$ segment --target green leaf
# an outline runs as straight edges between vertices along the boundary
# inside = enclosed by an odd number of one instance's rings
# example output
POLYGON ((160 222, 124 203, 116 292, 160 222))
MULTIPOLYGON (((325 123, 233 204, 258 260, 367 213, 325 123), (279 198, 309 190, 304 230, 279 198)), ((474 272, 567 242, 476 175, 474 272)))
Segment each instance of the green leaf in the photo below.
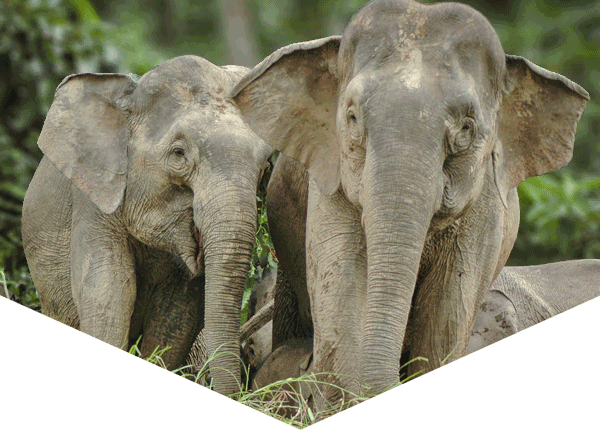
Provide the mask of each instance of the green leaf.
POLYGON ((77 13, 78 16, 83 20, 91 22, 95 22, 99 21, 99 17, 94 8, 88 0, 68 0, 69 3, 77 13))

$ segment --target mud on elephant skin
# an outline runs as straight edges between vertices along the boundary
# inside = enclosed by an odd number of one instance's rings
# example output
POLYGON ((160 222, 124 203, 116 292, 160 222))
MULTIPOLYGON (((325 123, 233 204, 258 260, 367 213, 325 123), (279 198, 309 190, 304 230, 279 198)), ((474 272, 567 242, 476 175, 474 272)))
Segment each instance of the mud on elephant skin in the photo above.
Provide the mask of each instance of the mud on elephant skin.
POLYGON ((478 311, 466 353, 471 353, 578 305, 600 296, 600 260, 574 260, 536 266, 516 267, 504 267, 489 291, 485 295, 478 311))
POLYGON ((126 74, 83 74, 69 76, 59 85, 37 144, 45 154, 29 186, 23 206, 22 233, 28 264, 41 301, 43 313, 117 347, 128 346, 142 335, 141 350, 145 356, 157 346, 171 346, 163 357, 169 369, 182 365, 198 332, 205 324, 208 350, 231 352, 215 360, 215 388, 222 393, 237 392, 240 376, 238 363, 240 306, 253 247, 257 213, 255 197, 258 182, 271 150, 244 122, 235 103, 225 96, 248 70, 237 66, 217 67, 201 57, 183 56, 166 62, 142 76, 137 82, 126 74))
MULTIPOLYGON (((584 89, 564 77, 541 68, 524 59, 506 54, 488 20, 469 6, 453 3, 425 5, 409 0, 375 0, 364 6, 352 19, 341 36, 290 45, 275 52, 245 76, 232 93, 246 120, 260 137, 306 168, 311 178, 308 185, 297 177, 271 176, 294 196, 309 195, 298 203, 300 215, 306 217, 306 244, 291 244, 290 255, 306 253, 306 285, 292 286, 300 304, 300 318, 314 330, 315 371, 346 375, 335 383, 350 392, 359 393, 366 387, 377 394, 398 381, 400 352, 405 351, 405 362, 420 355, 430 361, 413 361, 407 371, 428 371, 464 355, 478 306, 508 257, 518 230, 519 208, 516 186, 525 179, 563 167, 571 159, 576 127, 589 96, 584 89)), ((280 242, 295 234, 296 222, 280 210, 280 242)), ((333 402, 342 394, 334 388, 325 391, 325 401, 333 402)), ((276 251, 284 272, 290 270, 280 248, 276 251)))

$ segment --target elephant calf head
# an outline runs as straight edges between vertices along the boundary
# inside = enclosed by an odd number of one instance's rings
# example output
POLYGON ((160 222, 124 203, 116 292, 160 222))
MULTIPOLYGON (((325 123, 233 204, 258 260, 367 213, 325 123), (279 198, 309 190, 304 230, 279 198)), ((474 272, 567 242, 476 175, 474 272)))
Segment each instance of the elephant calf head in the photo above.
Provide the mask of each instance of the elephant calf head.
MULTIPOLYGON (((508 257, 516 235, 519 211, 516 187, 524 179, 563 167, 571 159, 576 126, 589 96, 580 86, 523 58, 506 55, 495 32, 484 16, 466 5, 451 3, 424 5, 412 0, 374 0, 363 7, 352 19, 341 36, 290 45, 275 52, 241 80, 232 93, 250 126, 267 142, 304 165, 310 174, 306 236, 307 276, 315 334, 315 370, 339 373, 341 387, 355 392, 369 386, 374 394, 398 382, 400 352, 409 359, 421 356, 430 360, 412 362, 410 372, 429 370, 464 354, 479 301, 508 257)), ((333 388, 326 396, 332 400, 341 393, 333 388)))
POLYGON ((254 391, 263 389, 266 397, 273 402, 279 402, 280 407, 273 411, 285 417, 291 417, 300 405, 305 403, 310 407, 312 406, 313 394, 318 388, 317 384, 301 377, 313 373, 313 344, 312 339, 293 339, 280 346, 269 355, 259 368, 251 383, 251 387, 254 391), (281 382, 289 378, 302 379, 287 383, 281 382))

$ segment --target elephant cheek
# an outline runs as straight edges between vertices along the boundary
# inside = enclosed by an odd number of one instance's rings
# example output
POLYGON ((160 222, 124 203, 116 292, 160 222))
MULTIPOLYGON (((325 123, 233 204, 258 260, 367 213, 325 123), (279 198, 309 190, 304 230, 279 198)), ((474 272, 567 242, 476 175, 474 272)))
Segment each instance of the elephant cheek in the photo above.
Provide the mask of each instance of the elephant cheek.
POLYGON ((356 206, 360 206, 359 201, 360 195, 360 191, 363 186, 361 182, 361 178, 364 164, 364 157, 357 159, 357 156, 343 154, 340 169, 341 183, 344 193, 349 201, 356 206))

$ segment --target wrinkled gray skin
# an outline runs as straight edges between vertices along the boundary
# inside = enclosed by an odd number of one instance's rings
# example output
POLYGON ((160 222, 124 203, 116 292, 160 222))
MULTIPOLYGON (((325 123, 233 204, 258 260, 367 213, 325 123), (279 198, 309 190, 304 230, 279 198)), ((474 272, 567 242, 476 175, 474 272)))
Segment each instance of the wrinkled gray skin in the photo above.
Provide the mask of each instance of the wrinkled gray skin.
MULTIPOLYGON (((594 298, 600 297, 600 260, 576 260, 536 266, 518 267, 504 267, 485 296, 479 308, 466 352, 468 354, 489 345, 594 298)), ((252 386, 256 389, 287 378, 301 376, 313 372, 312 359, 312 344, 310 340, 289 342, 276 349, 258 370, 252 386)), ((296 383, 294 389, 299 389, 306 400, 310 394, 307 383, 299 387, 296 383)), ((288 406, 299 406, 291 402, 288 406)))
POLYGON ((117 74, 85 74, 68 76, 59 87, 37 144, 45 154, 25 196, 22 224, 23 240, 29 267, 45 314, 115 346, 130 346, 142 334, 141 353, 148 356, 157 345, 172 347, 162 356, 169 369, 182 365, 199 330, 206 324, 208 354, 220 347, 223 354, 212 363, 216 390, 225 394, 238 391, 240 306, 250 261, 256 225, 255 191, 271 149, 247 127, 234 103, 225 96, 248 69, 234 66, 218 67, 199 57, 183 56, 166 62, 135 81, 130 76, 117 74))
MULTIPOLYGON (((306 214, 306 286, 289 279, 298 299, 300 326, 314 332, 315 370, 342 375, 327 379, 356 394, 368 386, 375 394, 398 382, 401 351, 405 361, 422 355, 430 361, 416 361, 408 367, 408 374, 430 370, 464 355, 478 306, 508 257, 518 230, 519 209, 516 186, 526 178, 560 168, 571 159, 576 126, 589 96, 581 87, 524 59, 506 55, 493 28, 483 16, 468 6, 451 3, 424 5, 408 0, 386 0, 369 2, 351 21, 341 36, 287 46, 270 55, 237 85, 232 94, 253 130, 267 142, 302 164, 310 173, 306 214)), ((275 176, 271 180, 281 182, 291 196, 302 196, 306 186, 297 175, 275 176)), ((278 243, 296 236, 294 216, 279 210, 280 226, 278 243)), ((276 250, 284 272, 293 271, 287 263, 305 249, 276 250)), ((330 386, 316 402, 317 410, 341 397, 341 391, 330 386)), ((278 330, 276 303, 274 329, 278 330)), ((299 247, 290 240, 289 248, 299 247)))
POLYGON ((536 266, 503 268, 491 289, 485 295, 478 312, 466 352, 468 354, 484 347, 594 298, 600 296, 600 260, 575 260, 536 266))

